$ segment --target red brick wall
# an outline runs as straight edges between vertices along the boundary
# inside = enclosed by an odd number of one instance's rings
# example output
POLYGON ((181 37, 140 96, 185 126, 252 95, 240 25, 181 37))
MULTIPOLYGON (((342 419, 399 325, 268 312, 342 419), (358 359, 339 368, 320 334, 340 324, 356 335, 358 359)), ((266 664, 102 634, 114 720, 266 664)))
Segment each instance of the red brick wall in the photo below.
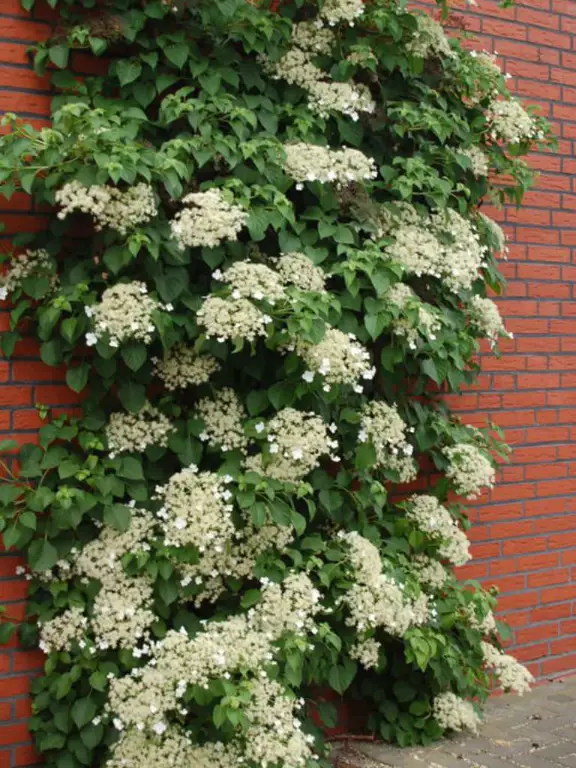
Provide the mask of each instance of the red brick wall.
MULTIPOLYGON (((487 416, 505 428, 508 441, 516 448, 511 464, 503 469, 497 488, 474 511, 473 539, 475 560, 463 573, 500 586, 502 611, 514 630, 515 653, 532 667, 537 676, 550 677, 576 670, 576 183, 576 159, 572 159, 576 129, 576 0, 521 0, 514 9, 500 10, 495 0, 479 0, 478 12, 465 12, 469 28, 479 35, 479 47, 499 52, 514 91, 535 104, 553 121, 560 140, 557 155, 534 156, 532 163, 541 173, 536 189, 528 194, 522 211, 491 212, 503 222, 513 242, 509 262, 503 267, 510 284, 500 307, 516 339, 502 343, 503 357, 483 356, 483 373, 476 389, 453 398, 453 405, 468 423, 482 423, 487 416)), ((37 78, 27 65, 26 46, 49 33, 49 23, 39 16, 33 21, 19 9, 19 0, 0 0, 0 111, 15 111, 33 120, 41 120, 49 110, 48 82, 37 78)), ((34 403, 67 404, 71 399, 59 376, 36 361, 34 346, 21 345, 13 362, 0 362, 0 432, 32 438, 37 425, 34 403)), ((39 655, 20 651, 15 647, 0 650, 0 768, 32 764, 35 760, 26 731, 28 675, 40 666, 39 655)), ((33 211, 26 196, 17 195, 9 202, 0 200, 0 218, 6 223, 5 240, 17 231, 44 228, 44 218, 33 211)), ((0 602, 7 602, 12 614, 23 615, 26 583, 14 576, 18 557, 0 553, 0 602)), ((1 313, 0 322, 6 328, 7 316, 1 313)))

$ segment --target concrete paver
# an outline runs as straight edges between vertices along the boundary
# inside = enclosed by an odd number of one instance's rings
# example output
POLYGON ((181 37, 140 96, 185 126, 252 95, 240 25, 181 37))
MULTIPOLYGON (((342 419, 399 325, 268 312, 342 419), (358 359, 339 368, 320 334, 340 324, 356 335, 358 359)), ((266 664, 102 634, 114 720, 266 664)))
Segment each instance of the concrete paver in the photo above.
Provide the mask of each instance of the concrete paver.
POLYGON ((522 698, 510 695, 496 698, 488 703, 485 723, 478 736, 459 736, 425 747, 403 749, 376 742, 344 741, 335 746, 334 757, 336 768, 576 768, 576 677, 539 686, 522 698))

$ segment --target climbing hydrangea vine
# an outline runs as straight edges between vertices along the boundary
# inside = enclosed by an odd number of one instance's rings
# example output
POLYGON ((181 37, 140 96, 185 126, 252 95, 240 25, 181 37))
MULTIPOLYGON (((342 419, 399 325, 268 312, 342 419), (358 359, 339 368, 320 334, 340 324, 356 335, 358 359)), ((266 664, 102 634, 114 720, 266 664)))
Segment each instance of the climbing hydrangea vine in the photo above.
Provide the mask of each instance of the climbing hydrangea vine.
MULTIPOLYGON (((469 560, 465 503, 493 485, 496 453, 506 454, 493 429, 472 429, 452 415, 441 397, 474 381, 481 341, 493 348, 507 331, 488 292, 502 288, 496 260, 507 251, 501 228, 480 212, 483 200, 519 202, 532 177, 522 156, 551 140, 546 124, 510 96, 494 56, 469 50, 443 26, 449 11, 442 2, 434 19, 393 0, 51 0, 60 17, 54 36, 34 49, 38 72, 50 64, 55 95, 50 127, 32 126, 8 114, 0 144, 0 192, 6 197, 20 189, 51 214, 45 232, 15 237, 0 278, 0 297, 10 302, 10 328, 1 335, 3 355, 17 354, 22 337, 33 335, 45 364, 65 367, 72 406, 66 415, 43 407, 39 443, 22 447, 14 475, 10 442, 0 495, 4 544, 26 554, 30 616, 18 627, 22 642, 47 652, 44 674, 34 681, 31 726, 38 748, 55 768, 169 766, 295 768, 327 760, 325 733, 337 720, 334 694, 364 702, 367 730, 402 745, 428 743, 448 730, 475 729, 493 680, 521 693, 530 685, 527 671, 502 651, 493 593, 457 580, 453 568, 469 560), (95 58, 89 75, 74 76, 78 53, 95 58)), ((16 627, 3 613, 0 639, 7 640, 16 627)))

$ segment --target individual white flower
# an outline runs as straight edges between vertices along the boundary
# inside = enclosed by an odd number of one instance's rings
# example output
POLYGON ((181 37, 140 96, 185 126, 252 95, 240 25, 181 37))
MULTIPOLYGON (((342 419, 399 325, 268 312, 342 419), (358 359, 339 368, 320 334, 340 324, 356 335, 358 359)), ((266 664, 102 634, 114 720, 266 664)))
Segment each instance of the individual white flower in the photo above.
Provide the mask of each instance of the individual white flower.
POLYGON ((248 215, 242 208, 226 200, 222 191, 218 187, 206 191, 188 194, 181 201, 186 207, 176 215, 171 224, 172 235, 182 249, 186 247, 215 247, 224 241, 235 241, 247 221, 248 215))

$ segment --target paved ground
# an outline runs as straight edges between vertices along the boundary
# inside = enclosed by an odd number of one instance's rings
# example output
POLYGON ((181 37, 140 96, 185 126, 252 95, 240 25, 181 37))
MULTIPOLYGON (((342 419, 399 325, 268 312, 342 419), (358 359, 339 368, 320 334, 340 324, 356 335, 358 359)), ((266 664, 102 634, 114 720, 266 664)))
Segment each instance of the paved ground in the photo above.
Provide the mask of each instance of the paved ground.
POLYGON ((460 736, 427 748, 400 749, 384 745, 356 741, 344 743, 338 748, 335 762, 338 768, 576 768, 576 677, 540 686, 523 697, 505 696, 494 699, 488 705, 485 725, 478 736, 460 736))

